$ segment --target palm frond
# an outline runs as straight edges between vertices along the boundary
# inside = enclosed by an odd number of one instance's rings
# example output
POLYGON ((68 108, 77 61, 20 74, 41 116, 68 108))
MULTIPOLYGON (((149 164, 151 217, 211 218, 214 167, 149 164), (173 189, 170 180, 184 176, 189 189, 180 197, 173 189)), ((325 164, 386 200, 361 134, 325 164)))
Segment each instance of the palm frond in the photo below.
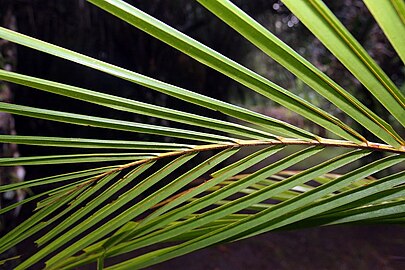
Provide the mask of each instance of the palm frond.
MULTIPOLYGON (((339 138, 322 137, 302 128, 239 106, 172 85, 52 44, 0 27, 0 38, 100 71, 179 99, 189 104, 216 111, 229 118, 221 120, 215 118, 156 105, 0 69, 0 79, 32 89, 34 94, 38 90, 115 110, 157 118, 184 125, 180 128, 39 108, 1 102, 0 111, 13 114, 69 124, 153 135, 167 139, 136 140, 54 137, 22 135, 0 135, 0 142, 58 148, 73 148, 73 153, 24 157, 0 158, 0 166, 31 165, 46 165, 89 163, 94 168, 0 186, 0 193, 37 187, 48 188, 31 197, 1 209, 0 215, 33 201, 38 204, 32 215, 0 238, 0 254, 35 235, 37 250, 26 257, 15 269, 27 269, 40 262, 46 262, 46 269, 70 269, 93 262, 103 269, 105 259, 149 247, 156 249, 111 266, 105 269, 140 269, 215 244, 239 240, 266 232, 336 224, 405 223, 405 173, 395 168, 405 161, 405 142, 392 123, 363 104, 347 89, 343 88, 229 0, 198 0, 198 2, 258 48, 283 66, 381 141, 374 142, 347 123, 236 62, 138 9, 120 0, 87 0, 95 5, 267 98, 306 118, 339 138), (381 171, 386 175, 378 179, 373 176, 381 171), (351 168, 345 173, 335 173, 342 168, 351 168), (99 162, 114 162, 102 168, 99 162), (373 162, 364 162, 365 157, 372 158, 373 162), (82 154, 82 147, 89 151, 82 154)), ((378 100, 400 125, 405 126, 405 98, 398 88, 321 1, 284 1, 288 7, 378 100)), ((403 3, 394 1, 364 1, 403 61, 404 47, 399 38, 404 29, 403 3)))

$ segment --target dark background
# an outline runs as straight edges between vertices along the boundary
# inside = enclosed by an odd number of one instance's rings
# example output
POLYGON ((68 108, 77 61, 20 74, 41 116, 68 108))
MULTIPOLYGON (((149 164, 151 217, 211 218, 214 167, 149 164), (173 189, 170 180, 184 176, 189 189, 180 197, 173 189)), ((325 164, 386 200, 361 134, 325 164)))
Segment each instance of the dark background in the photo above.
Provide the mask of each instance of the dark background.
MULTIPOLYGON (((10 25, 10 14, 18 31, 154 78, 222 100, 233 102, 311 130, 320 134, 325 134, 324 130, 302 119, 207 67, 82 0, 58 1, 36 0, 0 0, 0 18, 3 23, 10 25)), ((153 267, 153 269, 365 269, 405 269, 405 231, 403 227, 391 226, 352 226, 314 229, 290 232, 274 232, 239 242, 203 250, 153 267)), ((346 117, 289 73, 250 44, 195 2, 182 0, 127 1, 128 2, 231 58, 249 67, 282 86, 308 99, 349 123, 373 141, 378 141, 346 117)), ((155 104, 215 117, 223 117, 214 112, 189 106, 183 102, 99 72, 17 45, 13 64, 17 72, 155 104)), ((256 0, 252 1, 234 1, 243 9, 356 96, 388 121, 392 120, 381 106, 341 65, 279 1, 256 0)), ((360 0, 326 1, 328 5, 363 45, 397 85, 404 87, 404 69, 398 57, 360 0)), ((11 85, 15 103, 36 107, 177 127, 182 125, 161 120, 107 109, 72 100, 35 90, 11 85)), ((23 135, 61 136, 66 137, 136 139, 151 140, 150 136, 89 128, 15 116, 17 133, 23 135)), ((20 146, 19 150, 22 156, 50 154, 70 153, 74 150, 20 146)), ((45 171, 41 168, 26 167, 26 179, 38 178, 58 171, 45 171)), ((394 127, 403 135, 403 131, 393 123, 394 127)), ((27 214, 30 209, 23 209, 22 214, 27 214)))

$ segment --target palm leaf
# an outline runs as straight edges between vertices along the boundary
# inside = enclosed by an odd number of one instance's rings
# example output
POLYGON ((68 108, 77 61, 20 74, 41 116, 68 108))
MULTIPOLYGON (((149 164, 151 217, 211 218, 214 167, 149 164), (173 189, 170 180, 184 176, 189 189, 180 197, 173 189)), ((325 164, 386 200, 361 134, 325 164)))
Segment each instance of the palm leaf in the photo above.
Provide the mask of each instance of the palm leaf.
MULTIPOLYGON (((336 224, 405 223, 405 173, 396 169, 405 159, 405 143, 395 125, 365 106, 349 90, 344 89, 243 11, 228 0, 198 0, 203 6, 333 104, 382 142, 372 142, 349 124, 283 88, 264 77, 121 0, 88 0, 88 1, 254 91, 321 126, 339 139, 325 138, 304 129, 248 109, 193 92, 1 27, 0 37, 16 43, 120 78, 182 100, 190 104, 216 111, 228 117, 223 120, 155 105, 0 69, 0 79, 26 87, 116 110, 158 118, 183 124, 183 128, 148 124, 0 102, 0 111, 18 115, 71 124, 152 135, 173 142, 109 139, 53 137, 22 135, 0 135, 0 142, 61 148, 74 148, 75 153, 26 157, 0 158, 0 166, 29 165, 52 165, 74 163, 89 163, 94 168, 1 186, 0 193, 40 186, 49 188, 42 192, 0 210, 0 215, 33 200, 38 204, 33 214, 0 239, 0 254, 35 235, 37 250, 25 258, 15 269, 28 269, 38 262, 45 262, 47 269, 70 269, 97 261, 99 270, 103 268, 105 259, 149 247, 156 248, 105 269, 140 269, 215 244, 239 240, 265 232, 336 224), (345 166, 352 168, 346 174, 336 174, 337 170, 345 166), (387 175, 377 180, 373 175, 381 171, 387 175), (99 162, 113 162, 111 166, 99 167, 99 162), (298 166, 305 169, 299 171, 290 169, 298 166), (81 153, 80 148, 86 148, 89 152, 81 153), (374 161, 364 162, 366 156, 374 161)), ((404 97, 397 87, 321 1, 296 1, 284 0, 286 4, 295 14, 381 103, 403 127, 405 117, 404 97)), ((399 38, 403 30, 402 4, 398 1, 365 2, 403 61, 404 48, 399 38), (387 9, 389 13, 381 13, 381 8, 387 9)))

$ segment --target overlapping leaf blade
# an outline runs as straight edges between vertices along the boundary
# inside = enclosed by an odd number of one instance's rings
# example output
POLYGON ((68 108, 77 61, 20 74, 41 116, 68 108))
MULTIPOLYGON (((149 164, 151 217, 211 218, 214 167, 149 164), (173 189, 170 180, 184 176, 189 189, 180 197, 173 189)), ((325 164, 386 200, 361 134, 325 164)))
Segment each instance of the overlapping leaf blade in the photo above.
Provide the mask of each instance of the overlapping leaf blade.
POLYGON ((403 45, 403 38, 405 35, 405 2, 400 0, 379 1, 365 0, 364 2, 384 32, 387 37, 402 60, 403 63, 405 63, 405 49, 403 45))
POLYGON ((319 93, 345 112, 359 123, 367 128, 377 136, 389 144, 398 146, 405 143, 390 125, 374 113, 345 90, 288 46, 249 16, 237 7, 227 0, 222 1, 198 0, 201 4, 233 28, 268 55, 278 62, 319 93))
POLYGON ((14 183, 6 185, 0 185, 0 192, 5 192, 20 189, 30 188, 36 186, 51 184, 55 184, 60 182, 83 178, 84 177, 94 176, 100 174, 113 170, 118 167, 114 166, 109 166, 107 167, 97 168, 81 171, 58 175, 37 179, 29 180, 22 182, 14 183))
POLYGON ((27 157, 5 158, 0 158, 0 166, 35 165, 50 165, 54 164, 77 163, 84 163, 86 162, 91 163, 112 161, 135 160, 141 160, 155 157, 159 154, 155 153, 98 153, 96 154, 83 154, 61 155, 41 156, 27 157))
MULTIPOLYGON (((303 0, 282 0, 286 5, 308 28, 351 72, 404 127, 405 125, 405 98, 392 81, 367 53, 364 48, 360 45, 350 33, 321 0, 313 0, 309 1, 303 0)), ((393 31, 397 31, 394 27, 393 31)))
MULTIPOLYGON (((145 103, 132 100, 116 96, 93 91, 51 81, 0 70, 0 79, 11 82, 35 88, 49 92, 92 103, 123 111, 157 117, 182 123, 195 126, 206 127, 219 131, 246 137, 263 139, 270 138, 275 138, 275 136, 265 132, 248 127, 229 122, 219 120, 198 115, 175 110, 163 107, 145 103)), ((257 117, 261 115, 252 113, 249 113, 257 117)))
POLYGON ((139 141, 113 140, 88 139, 78 138, 47 137, 41 136, 31 136, 9 135, 0 135, 0 143, 9 143, 31 145, 46 146, 63 147, 86 148, 118 149, 148 150, 161 151, 170 151, 190 149, 195 145, 170 143, 139 141))
MULTIPOLYGON (((323 196, 356 179, 361 179, 370 174, 376 171, 386 168, 403 161, 405 157, 392 156, 372 164, 369 164, 341 177, 340 181, 330 183, 298 196, 256 214, 243 219, 197 238, 184 243, 155 251, 146 254, 122 263, 110 267, 107 269, 124 269, 132 267, 136 268, 140 268, 178 256, 200 248, 212 245, 219 242, 242 238, 260 233, 281 227, 328 210, 334 207, 344 204, 344 202, 327 206, 320 204, 319 208, 313 207, 308 207, 303 210, 301 208, 307 204, 302 202, 311 203, 314 198, 323 196)), ((301 174, 305 177, 307 175, 301 174)), ((293 178, 300 178, 298 176, 293 178)), ((234 204, 235 202, 229 203, 234 204)))
POLYGON ((58 111, 42 109, 19 105, 4 103, 0 103, 0 111, 25 116, 73 124, 120 130, 132 132, 136 132, 166 136, 171 137, 175 137, 198 141, 215 143, 220 142, 231 142, 235 140, 231 138, 219 135, 200 132, 183 129, 179 129, 146 124, 98 117, 58 111))
POLYGON ((165 240, 170 239, 204 224, 214 221, 227 215, 246 208, 251 205, 259 202, 273 195, 294 187, 298 184, 309 180, 315 175, 323 173, 364 156, 365 152, 355 152, 342 156, 336 158, 309 171, 313 171, 313 173, 303 173, 295 180, 280 183, 280 188, 275 188, 271 186, 239 199, 203 214, 190 219, 177 225, 173 225, 159 231, 152 231, 178 219, 189 215, 194 212, 235 193, 254 183, 276 172, 308 157, 322 150, 315 148, 313 149, 307 149, 303 151, 269 166, 263 169, 242 181, 236 182, 227 188, 228 192, 220 190, 195 201, 166 214, 154 220, 143 229, 141 227, 129 234, 124 234, 128 238, 136 236, 141 237, 127 243, 119 244, 106 253, 104 248, 102 249, 105 254, 110 255, 118 254, 165 240))
POLYGON ((361 142, 365 139, 358 133, 335 117, 316 107, 263 77, 209 48, 189 37, 130 5, 120 0, 111 0, 107 1, 93 0, 88 1, 102 8, 129 23, 176 48, 184 53, 189 55, 204 64, 213 68, 257 92, 298 113, 342 137, 348 140, 361 142))
POLYGON ((256 113, 244 108, 221 101, 178 87, 154 79, 95 59, 33 38, 4 28, 0 27, 0 37, 19 44, 78 63, 83 65, 118 77, 180 99, 201 106, 235 117, 239 119, 254 123, 263 126, 271 132, 288 137, 308 138, 313 139, 317 137, 307 131, 276 119, 256 113))

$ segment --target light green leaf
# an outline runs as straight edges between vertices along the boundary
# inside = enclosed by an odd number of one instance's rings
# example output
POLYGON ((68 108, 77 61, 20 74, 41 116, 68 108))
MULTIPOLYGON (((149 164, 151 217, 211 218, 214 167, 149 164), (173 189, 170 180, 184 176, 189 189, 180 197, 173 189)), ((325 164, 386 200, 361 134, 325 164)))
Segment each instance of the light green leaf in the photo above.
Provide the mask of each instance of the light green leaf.
POLYGON ((402 60, 403 63, 405 63, 405 47, 403 46, 404 42, 405 32, 405 2, 402 0, 390 0, 384 1, 368 0, 364 0, 364 2, 384 32, 398 54, 402 60))
POLYGON ((107 167, 97 168, 86 170, 80 171, 64 174, 53 176, 38 179, 28 180, 22 182, 14 183, 6 185, 0 185, 0 192, 5 192, 14 190, 19 189, 30 188, 35 186, 51 184, 59 183, 59 182, 82 178, 85 177, 98 175, 114 169, 117 166, 111 166, 107 167))
POLYGON ((361 135, 335 117, 316 107, 263 77, 211 49, 182 33, 134 7, 120 0, 88 0, 92 3, 109 12, 140 29, 159 39, 208 66, 228 76, 236 81, 257 92, 294 111, 340 136, 348 140, 361 142, 366 140, 361 135))
POLYGON ((360 45, 350 33, 321 0, 313 0, 309 1, 303 0, 283 0, 283 2, 308 28, 353 74, 384 106, 405 128, 405 98, 395 85, 383 71, 367 53, 364 48, 360 45))
POLYGON ((100 162, 113 161, 132 160, 132 161, 136 160, 149 159, 157 156, 157 153, 98 153, 96 154, 84 154, 62 155, 41 156, 27 157, 5 158, 0 158, 0 166, 33 165, 47 165, 54 164, 77 163, 83 163, 87 162, 91 163, 100 162))
POLYGON ((250 122, 252 122, 263 126, 271 132, 287 137, 316 139, 316 136, 302 129, 276 119, 256 113, 246 109, 224 102, 171 85, 148 77, 92 58, 39 40, 18 33, 4 28, 0 27, 0 38, 50 54, 57 56, 112 75, 138 84, 160 92, 186 101, 201 106, 250 122))
POLYGON ((405 157, 392 156, 358 169, 342 177, 338 184, 331 182, 312 191, 301 195, 250 217, 209 233, 203 236, 172 247, 158 250, 118 264, 107 269, 126 269, 132 267, 140 268, 149 266, 153 261, 153 264, 164 261, 170 258, 223 241, 232 238, 240 238, 243 234, 243 237, 254 235, 282 226, 313 215, 319 211, 327 211, 327 207, 320 206, 319 209, 309 208, 305 211, 302 210, 289 216, 288 211, 301 208, 303 204, 302 201, 311 202, 315 198, 331 192, 337 189, 338 187, 356 179, 361 179, 372 173, 393 165, 404 160, 405 157))
POLYGON ((208 127, 215 130, 253 139, 264 139, 275 138, 275 136, 265 132, 248 127, 233 123, 219 120, 198 115, 175 110, 159 106, 136 101, 120 97, 106 94, 55 82, 36 78, 2 70, 0 70, 0 79, 11 82, 35 88, 57 94, 81 100, 119 110, 161 118, 204 128, 208 127))
POLYGON ((149 162, 151 163, 144 164, 133 170, 121 179, 110 185, 110 187, 99 195, 94 198, 88 203, 80 209, 76 211, 66 219, 53 228, 53 229, 36 241, 37 244, 41 246, 62 232, 76 222, 81 219, 88 215, 91 211, 100 205, 106 200, 127 185, 128 185, 137 177, 142 173, 152 166, 155 162, 149 162))
POLYGON ((192 145, 171 143, 136 141, 114 140, 86 139, 82 138, 68 138, 54 137, 32 136, 6 135, 0 135, 0 143, 9 143, 31 145, 63 147, 85 148, 120 149, 152 150, 156 151, 169 150, 182 150, 189 149, 195 147, 192 145))
MULTIPOLYGON (((134 199, 163 178, 195 156, 196 154, 188 155, 181 156, 142 181, 132 188, 123 194, 116 200, 112 202, 83 221, 81 226, 74 227, 62 235, 61 235, 21 264, 18 266, 23 269, 39 260, 54 250, 72 240, 72 238, 92 227, 134 199)), ((76 246, 72 245, 70 250, 75 250, 76 246)))
MULTIPOLYGON (((400 137, 390 125, 374 113, 345 90, 288 46, 236 6, 227 0, 214 1, 210 0, 197 0, 204 6, 260 49, 298 77, 320 94, 333 103, 343 111, 377 136, 389 144, 398 146, 405 144, 404 140, 400 137)), ((369 1, 375 3, 383 1, 381 1, 369 1)))
POLYGON ((4 103, 0 102, 0 111, 19 115, 55 121, 73 124, 120 130, 132 132, 140 132, 142 133, 159 135, 171 137, 177 137, 192 140, 209 142, 213 143, 222 142, 229 142, 235 140, 228 137, 212 134, 173 128, 125 121, 78 114, 42 109, 19 105, 4 103))

